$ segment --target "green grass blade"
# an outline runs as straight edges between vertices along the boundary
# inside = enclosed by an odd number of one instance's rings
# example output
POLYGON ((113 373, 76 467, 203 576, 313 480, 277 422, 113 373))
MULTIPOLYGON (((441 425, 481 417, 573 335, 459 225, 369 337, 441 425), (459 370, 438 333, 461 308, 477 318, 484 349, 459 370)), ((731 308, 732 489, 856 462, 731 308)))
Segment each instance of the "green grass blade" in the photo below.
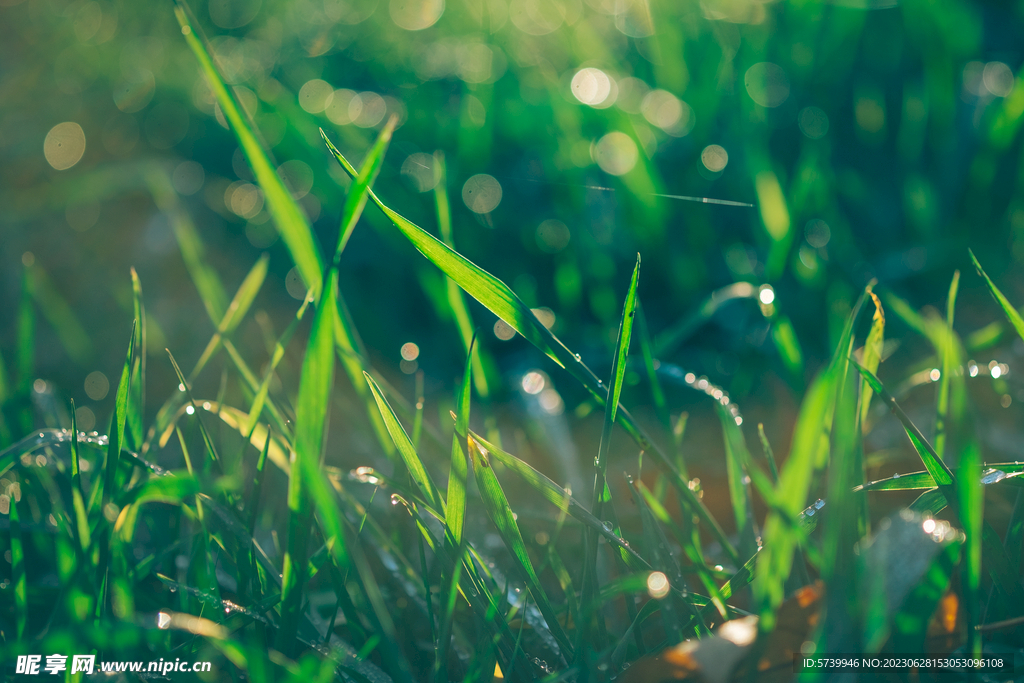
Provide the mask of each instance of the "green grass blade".
POLYGON ((210 461, 219 467, 223 467, 216 449, 216 448, 201 416, 200 409, 200 405, 195 399, 192 393, 190 384, 185 378, 173 355, 168 348, 167 353, 178 378, 180 385, 184 387, 187 399, 193 410, 193 415, 198 423, 210 461))
POLYGON ((771 632, 775 625, 775 611, 784 599, 785 581, 789 576, 799 537, 788 520, 796 519, 806 502, 816 462, 821 459, 821 453, 828 449, 828 436, 825 425, 835 399, 835 380, 836 370, 833 368, 815 378, 805 395, 795 428, 790 454, 780 474, 777 499, 780 509, 769 513, 763 533, 764 543, 756 568, 757 580, 754 584, 755 603, 761 615, 761 630, 771 632))
POLYGON ((773 484, 777 484, 779 476, 778 469, 773 451, 764 429, 763 423, 758 423, 758 430, 759 438, 764 456, 769 466, 769 470, 773 484))
POLYGON ((264 282, 268 270, 269 256, 265 252, 247 274, 218 324, 215 334, 211 338, 190 375, 190 380, 194 381, 218 348, 224 337, 230 335, 238 326, 248 311, 264 282))
POLYGON ((991 279, 984 270, 974 254, 972 250, 968 250, 972 260, 979 274, 984 280, 992 295, 1003 310, 1005 315, 1020 337, 1024 340, 1024 320, 991 279))
POLYGON ((980 596, 983 548, 984 494, 984 486, 980 480, 981 470, 981 453, 977 443, 969 443, 960 455, 960 468, 956 483, 961 521, 966 535, 965 552, 962 570, 963 591, 968 639, 968 655, 976 657, 981 657, 981 634, 975 627, 981 623, 982 608, 980 596))
POLYGON ((512 511, 490 464, 487 453, 482 445, 471 436, 468 440, 468 448, 479 491, 486 513, 497 529, 502 540, 515 560, 516 564, 529 588, 537 605, 566 658, 571 658, 573 650, 568 638, 557 618, 557 613, 536 574, 512 511))
POLYGON ((85 506, 85 497, 81 479, 80 454, 78 439, 77 421, 74 401, 71 400, 71 439, 70 443, 72 474, 72 505, 75 516, 75 528, 80 547, 83 553, 87 551, 91 544, 89 521, 85 506))
POLYGON ((462 383, 457 396, 457 406, 455 428, 452 439, 451 458, 446 499, 445 522, 451 536, 453 545, 460 545, 462 541, 466 503, 466 488, 468 476, 467 456, 462 445, 468 435, 468 431, 471 397, 472 349, 475 344, 471 343, 470 351, 467 355, 462 383))
POLYGON ((187 42, 196 57, 226 119, 235 134, 266 199, 267 208, 306 285, 314 290, 314 299, 319 300, 324 275, 322 260, 310 223, 276 172, 256 135, 253 123, 243 112, 233 93, 226 84, 212 58, 206 42, 199 33, 199 27, 191 12, 182 0, 176 0, 175 13, 187 42))
POLYGON ((618 339, 613 360, 613 373, 610 379, 609 390, 609 398, 605 405, 610 405, 610 416, 606 421, 614 423, 621 393, 637 304, 637 293, 640 265, 640 255, 638 254, 624 305, 619 328, 618 339))
POLYGON ((348 242, 364 209, 367 199, 367 189, 372 185, 378 174, 382 165, 388 146, 397 123, 397 118, 393 115, 383 127, 374 144, 370 149, 359 172, 349 189, 343 209, 338 242, 333 261, 335 267, 340 261, 340 257, 348 242))
MULTIPOLYGON (((293 655, 296 648, 295 636, 298 628, 307 562, 307 550, 313 519, 313 501, 309 491, 323 485, 321 463, 330 406, 330 397, 334 376, 334 352, 333 323, 338 272, 332 268, 327 289, 316 311, 302 367, 297 402, 293 465, 289 479, 288 498, 289 518, 287 552, 284 559, 282 586, 281 623, 277 637, 277 650, 293 655)), ((343 544, 341 529, 336 527, 324 535, 338 546, 343 544)), ((333 507, 330 495, 325 503, 324 511, 333 507)))
POLYGON ((743 433, 733 416, 719 404, 715 404, 722 427, 726 459, 727 481, 739 539, 739 551, 745 556, 753 555, 757 551, 756 538, 756 531, 750 485, 752 474, 748 476, 746 465, 751 459, 743 433))
POLYGON ((133 266, 131 270, 133 295, 133 305, 135 318, 138 322, 137 326, 135 343, 138 351, 133 369, 133 375, 137 378, 132 387, 128 413, 128 421, 132 450, 142 449, 144 430, 143 424, 145 413, 145 391, 147 352, 146 318, 141 283, 136 271, 133 266))
MULTIPOLYGON (((542 324, 531 311, 508 286, 384 204, 372 190, 368 189, 369 197, 424 257, 433 263, 452 279, 465 291, 518 332, 581 382, 602 405, 608 397, 607 389, 592 371, 542 324)), ((617 407, 617 418, 626 430, 642 449, 656 457, 673 475, 670 479, 687 506, 709 527, 732 560, 738 562, 738 555, 729 540, 706 507, 682 482, 670 461, 622 406, 617 407)), ((357 173, 352 165, 323 134, 328 149, 350 176, 355 177, 357 173)))
MULTIPOLYGON (((872 324, 864 346, 862 361, 863 366, 872 373, 876 373, 881 360, 881 356, 884 343, 885 316, 881 301, 873 292, 869 292, 875 307, 875 311, 872 318, 872 324)), ((860 419, 862 426, 868 415, 873 389, 866 379, 862 379, 860 406, 860 419)))
MULTIPOLYGON (((35 316, 32 301, 32 283, 30 273, 30 267, 26 266, 23 272, 21 296, 19 304, 17 330, 17 384, 19 392, 27 394, 32 383, 35 370, 35 316)), ((26 425, 22 418, 22 431, 27 432, 31 427, 31 418, 26 425)))
MULTIPOLYGON (((481 399, 487 400, 490 394, 488 380, 483 361, 484 349, 478 345, 474 348, 472 344, 475 335, 473 322, 462 291, 458 284, 449 277, 445 278, 448 304, 458 327, 465 352, 470 353, 472 348, 473 376, 474 385, 481 399)), ((434 189, 434 197, 439 229, 443 242, 454 251, 455 247, 452 231, 451 209, 447 189, 447 175, 443 152, 437 151, 434 155, 434 166, 437 179, 434 189)))
MULTIPOLYGON (((638 338, 642 357, 656 414, 667 434, 673 434, 673 429, 668 406, 662 386, 657 374, 650 336, 642 305, 638 302, 636 314, 638 338)), ((677 468, 684 479, 689 479, 684 459, 680 448, 676 448, 674 454, 677 468)), ((675 439, 671 441, 675 446, 675 439)))
POLYGON ((134 358, 137 321, 134 321, 128 349, 116 392, 115 409, 112 418, 104 466, 105 475, 102 502, 104 511, 117 489, 116 477, 121 451, 125 445, 125 431, 128 408, 128 402, 134 358))
MULTIPOLYGON (((890 408, 902 424, 923 463, 939 488, 951 487, 954 480, 953 474, 949 468, 941 459, 921 432, 906 415, 895 400, 889 393, 875 375, 859 364, 855 360, 851 360, 874 391, 890 408)), ((952 494, 952 489, 945 489, 952 494)))
POLYGON ((891 490, 910 490, 934 488, 936 486, 934 478, 927 472, 917 472, 913 473, 896 475, 889 478, 868 483, 855 487, 854 491, 891 490))
POLYGON ((946 324, 943 335, 944 339, 942 346, 938 349, 942 365, 940 383, 938 391, 935 439, 935 450, 940 459, 944 459, 947 434, 947 420, 949 415, 951 386, 954 370, 961 365, 958 352, 958 346, 953 326, 956 298, 959 284, 960 274, 958 269, 953 276, 948 295, 946 324))
POLYGON ((445 508, 439 492, 428 474, 411 441, 377 384, 369 374, 364 372, 364 378, 369 386, 388 431, 410 474, 424 496, 428 504, 436 511, 443 513, 445 508))

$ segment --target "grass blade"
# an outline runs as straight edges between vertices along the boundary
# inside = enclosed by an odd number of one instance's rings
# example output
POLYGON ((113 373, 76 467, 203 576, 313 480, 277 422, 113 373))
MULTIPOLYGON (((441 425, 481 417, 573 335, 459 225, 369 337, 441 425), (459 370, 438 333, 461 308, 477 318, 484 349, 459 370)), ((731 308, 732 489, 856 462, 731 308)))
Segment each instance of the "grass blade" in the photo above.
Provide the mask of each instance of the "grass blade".
POLYGON ((366 204, 368 188, 372 185, 378 174, 383 163, 384 157, 398 120, 393 114, 382 129, 375 142, 369 151, 358 174, 349 189, 343 209, 338 242, 333 261, 334 265, 338 265, 342 253, 353 232, 366 204))
MULTIPOLYGON (((876 373, 880 363, 884 342, 885 314, 880 300, 877 295, 869 291, 870 295, 875 307, 875 311, 872 318, 872 325, 864 345, 862 360, 863 366, 872 373, 876 373)), ((866 379, 862 379, 860 406, 860 419, 862 426, 867 418, 870 407, 870 401, 873 393, 873 389, 866 379)))
MULTIPOLYGON (((539 321, 533 313, 508 286, 384 204, 372 190, 368 189, 369 197, 402 233, 424 256, 451 278, 465 291, 518 332, 581 382, 603 406, 608 394, 603 382, 583 363, 579 355, 573 353, 539 321)), ((622 406, 617 407, 617 418, 629 434, 644 451, 653 454, 673 476, 669 478, 685 503, 710 529, 732 560, 738 563, 739 557, 729 540, 706 507, 682 481, 671 462, 622 406)), ((322 132, 323 139, 329 150, 343 168, 354 178, 357 174, 353 167, 322 132)))
POLYGON ((977 443, 969 443, 960 456, 960 476, 956 478, 960 517, 966 537, 962 576, 968 639, 968 655, 980 658, 982 650, 981 633, 974 628, 981 623, 981 592, 980 588, 983 550, 984 486, 980 480, 981 468, 981 453, 977 443))
POLYGON ((957 269, 953 276, 948 295, 946 325, 944 331, 944 342, 939 350, 942 366, 940 383, 938 392, 935 440, 935 450, 940 459, 945 459, 945 450, 947 434, 947 421, 950 405, 951 384, 954 368, 959 367, 961 363, 957 352, 958 346, 953 328, 955 304, 959 283, 960 274, 957 269))
POLYGON ((468 439, 468 448, 478 487, 485 510, 514 559, 538 606, 552 634, 558 642, 563 654, 566 658, 571 658, 573 650, 568 638, 557 618, 557 613, 553 607, 536 574, 512 511, 490 464, 487 453, 482 445, 471 436, 468 439))
POLYGON ((247 436, 251 437, 255 429, 267 399, 271 382, 278 364, 284 356, 285 349, 303 317, 312 297, 308 296, 300 307, 295 316, 275 343, 271 359, 252 404, 244 425, 244 432, 247 436))
POLYGON ((101 509, 106 513, 106 507, 117 488, 116 478, 120 455, 125 443, 125 430, 128 408, 128 401, 134 358, 137 321, 134 321, 128 349, 116 392, 115 408, 108 434, 109 437, 104 466, 105 474, 101 509))
POLYGON ((739 551, 745 556, 753 555, 757 550, 756 539, 757 531, 755 525, 750 485, 752 475, 748 475, 746 464, 752 461, 743 433, 733 416, 719 404, 715 404, 722 427, 725 448, 728 486, 739 537, 739 551))
POLYGON ((132 449, 137 450, 141 449, 143 442, 143 423, 145 415, 145 390, 147 353, 146 318, 140 279, 134 267, 131 268, 134 313, 137 324, 135 342, 138 351, 133 369, 133 375, 137 378, 132 387, 128 410, 128 420, 132 449))
POLYGON ((369 386, 388 431, 404 462, 410 474, 423 494, 427 502, 436 512, 444 513, 444 504, 437 489, 416 452, 410 439, 377 384, 369 374, 364 372, 364 378, 369 386))
POLYGON ((991 279, 984 270, 971 249, 969 251, 972 261, 979 274, 984 280, 992 295, 1003 310, 1005 315, 1020 337, 1024 340, 1024 320, 991 279))
MULTIPOLYGON (((277 649, 287 654, 294 654, 296 647, 295 637, 298 626, 307 562, 307 550, 313 519, 313 507, 308 490, 318 482, 323 485, 321 462, 330 405, 330 397, 334 376, 334 353, 333 322, 338 271, 332 269, 327 291, 316 311, 301 372, 296 413, 295 437, 288 493, 289 522, 287 551, 283 566, 281 624, 277 637, 277 649)), ((338 547, 344 542, 339 529, 324 535, 338 547)))
POLYGON ((445 522, 451 536, 453 545, 461 545, 462 539, 466 501, 466 489, 468 474, 467 456, 462 446, 463 441, 467 438, 470 412, 470 393, 472 370, 472 349, 475 344, 471 341, 470 350, 467 356, 462 383, 457 396, 457 408, 455 426, 452 442, 451 457, 446 499, 445 522))
POLYGON ((191 11, 182 0, 176 0, 175 13, 187 42, 196 57, 226 119, 237 138, 256 179, 264 194, 267 208, 306 285, 314 290, 314 299, 319 301, 323 280, 323 263, 310 223, 276 172, 255 133, 255 125, 243 112, 231 90, 227 86, 211 56, 207 41, 200 35, 198 25, 191 11))

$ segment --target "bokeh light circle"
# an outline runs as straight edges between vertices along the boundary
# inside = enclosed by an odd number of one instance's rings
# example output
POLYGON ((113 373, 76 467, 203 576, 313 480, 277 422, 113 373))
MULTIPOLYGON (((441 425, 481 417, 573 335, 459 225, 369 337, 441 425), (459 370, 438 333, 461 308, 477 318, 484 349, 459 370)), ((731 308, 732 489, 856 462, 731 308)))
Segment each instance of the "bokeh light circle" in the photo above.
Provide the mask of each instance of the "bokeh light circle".
POLYGON ((56 170, 66 170, 77 164, 84 154, 86 147, 86 138, 82 128, 77 122, 65 122, 55 125, 47 134, 44 141, 44 155, 48 163, 56 170))
POLYGON ((391 0, 389 4, 389 11, 393 22, 402 29, 413 31, 423 30, 432 26, 439 20, 445 9, 445 0, 391 0))
POLYGON ((594 159, 602 170, 612 175, 621 176, 633 169, 639 157, 637 146, 633 139, 624 133, 618 131, 614 131, 602 137, 594 147, 594 159))
POLYGON ((469 178, 463 186, 462 197, 465 204, 473 213, 482 214, 490 213, 498 206, 502 198, 502 188, 499 182, 492 176, 485 174, 478 174, 469 178))

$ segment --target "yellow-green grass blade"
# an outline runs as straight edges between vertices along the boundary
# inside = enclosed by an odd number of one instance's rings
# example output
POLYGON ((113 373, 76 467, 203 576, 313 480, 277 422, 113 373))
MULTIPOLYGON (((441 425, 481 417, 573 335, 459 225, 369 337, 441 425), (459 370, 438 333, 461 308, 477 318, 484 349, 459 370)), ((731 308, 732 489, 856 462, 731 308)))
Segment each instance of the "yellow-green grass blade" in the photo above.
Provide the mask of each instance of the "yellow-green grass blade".
POLYGON ((314 299, 319 300, 324 275, 321 255, 308 220, 276 172, 255 133, 255 126, 243 112, 234 95, 225 83, 191 12, 182 0, 176 0, 175 13, 187 42, 196 57, 226 119, 237 138, 256 179, 264 193, 267 208, 304 282, 314 290, 314 299))
POLYGON ((216 351, 223 338, 234 331, 247 313, 264 282, 268 269, 269 255, 264 252, 247 274, 218 324, 215 333, 208 343, 190 376, 191 382, 195 379, 216 351))
POLYGON ((972 261, 979 274, 984 280, 992 295, 1000 306, 1009 321, 1021 338, 1024 339, 1024 319, 1010 303, 984 270, 971 249, 969 251, 972 261))
POLYGON ((216 270, 207 263, 205 257, 205 248, 194 223, 182 204, 168 174, 161 166, 153 165, 146 169, 145 174, 146 183, 157 207, 167 215, 177 242, 187 271, 211 320, 216 323, 222 318, 227 308, 227 294, 216 270))
MULTIPOLYGON (((20 393, 27 394, 32 383, 35 369, 35 315, 32 301, 30 267, 25 267, 22 278, 22 286, 18 312, 17 335, 17 386, 20 393)), ((31 427, 31 415, 26 425, 25 414, 22 410, 22 431, 27 432, 31 427)))
MULTIPOLYGON (((295 637, 298 628, 307 563, 307 550, 313 519, 313 501, 326 503, 333 512, 333 496, 328 495, 326 501, 316 500, 323 493, 312 490, 324 484, 321 463, 330 406, 330 397, 334 376, 334 352, 333 323, 338 271, 331 269, 328 288, 317 307, 302 367, 296 409, 296 426, 288 493, 289 517, 287 551, 284 560, 280 627, 277 636, 277 649, 290 655, 296 651, 295 637)), ((324 535, 338 546, 344 545, 341 528, 330 528, 324 535)), ((323 507, 324 517, 331 517, 330 512, 323 507)))
POLYGON ((134 316, 138 320, 135 343, 138 351, 133 369, 133 373, 136 379, 132 386, 128 409, 128 418, 129 432, 131 439, 130 443, 133 450, 138 450, 142 447, 144 431, 145 390, 147 353, 146 318, 141 283, 136 271, 134 267, 131 268, 134 316))
MULTIPOLYGON (((588 367, 545 327, 511 289, 497 278, 483 270, 425 231, 384 204, 372 190, 368 189, 369 197, 413 245, 430 261, 456 282, 465 291, 518 332, 581 382, 602 405, 607 398, 607 388, 588 367)), ((656 457, 673 475, 670 480, 689 508, 707 524, 732 560, 739 562, 738 555, 729 540, 703 503, 682 483, 674 466, 652 441, 625 408, 618 406, 617 419, 642 449, 656 457)), ((356 177, 357 173, 351 164, 323 134, 324 140, 329 150, 350 176, 356 177)))
POLYGON ((453 545, 460 545, 462 541, 466 503, 466 490, 468 475, 467 456, 462 445, 468 435, 468 430, 471 398, 472 354, 473 343, 471 343, 470 351, 467 355, 462 383, 457 396, 457 407, 455 425, 452 441, 451 458, 447 487, 445 521, 448 530, 451 535, 453 545))
MULTIPOLYGON (((876 373, 880 363, 884 342, 885 314, 881 301, 875 293, 869 291, 875 310, 873 314, 871 327, 864 345, 862 360, 862 365, 872 373, 876 373)), ((860 418, 862 426, 867 417, 873 390, 866 379, 862 379, 860 406, 860 418)))
POLYGON ((386 427, 413 480, 417 485, 429 505, 435 510, 444 514, 445 508, 439 492, 428 474, 409 437, 375 381, 368 373, 364 372, 364 378, 370 388, 386 427))
POLYGON ((552 605, 535 572, 520 531, 506 497, 496 477, 488 459, 488 454, 480 443, 471 436, 468 439, 468 448, 478 488, 485 511, 497 529, 500 537, 513 557, 528 587, 552 634, 557 641, 565 657, 571 660, 573 649, 567 636, 557 618, 557 612, 552 605))
POLYGON ((938 349, 942 367, 937 400, 937 411, 935 435, 935 449, 938 457, 944 459, 947 436, 947 421, 950 409, 950 399, 953 370, 961 365, 958 352, 958 346, 953 328, 955 305, 959 284, 960 274, 958 269, 954 273, 949 289, 947 301, 947 313, 942 346, 938 349))
POLYGON ((342 254, 361 216, 367 200, 367 189, 371 187, 380 170, 393 133, 398 121, 397 117, 392 115, 382 129, 375 142, 369 151, 358 174, 349 189, 343 209, 338 241, 333 261, 334 265, 338 265, 342 254))
POLYGON ((610 380, 609 395, 606 405, 610 405, 610 415, 605 422, 614 423, 621 393, 637 304, 637 293, 640 264, 640 255, 638 254, 624 305, 613 362, 613 373, 610 380))
POLYGON ((804 365, 803 357, 804 355, 792 323, 788 317, 783 315, 776 315, 773 320, 771 333, 772 339, 786 368, 795 379, 802 376, 804 365))
POLYGON ((111 419, 111 424, 108 434, 108 447, 106 453, 104 467, 105 474, 101 509, 105 510, 107 504, 118 489, 116 479, 120 453, 125 444, 125 431, 128 408, 128 400, 134 362, 135 342, 135 332, 138 321, 134 321, 128 349, 116 391, 115 404, 115 409, 111 419))
POLYGON ((19 640, 24 637, 28 619, 27 583, 24 549, 24 541, 16 497, 10 492, 9 497, 9 521, 11 564, 11 571, 14 599, 15 627, 15 637, 19 640))

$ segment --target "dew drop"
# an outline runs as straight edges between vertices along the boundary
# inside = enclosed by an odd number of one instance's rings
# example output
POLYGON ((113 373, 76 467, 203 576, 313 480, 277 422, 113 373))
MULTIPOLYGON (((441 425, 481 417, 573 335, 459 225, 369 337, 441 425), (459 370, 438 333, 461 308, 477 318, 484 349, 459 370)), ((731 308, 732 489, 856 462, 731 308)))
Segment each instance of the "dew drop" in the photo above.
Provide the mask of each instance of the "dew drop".
POLYGON ((897 473, 893 475, 893 479, 897 479, 900 478, 901 475, 898 473, 897 473))
POLYGON ((606 521, 604 522, 603 523, 603 527, 606 531, 611 532, 613 531, 613 526, 611 522, 610 521, 606 521))

